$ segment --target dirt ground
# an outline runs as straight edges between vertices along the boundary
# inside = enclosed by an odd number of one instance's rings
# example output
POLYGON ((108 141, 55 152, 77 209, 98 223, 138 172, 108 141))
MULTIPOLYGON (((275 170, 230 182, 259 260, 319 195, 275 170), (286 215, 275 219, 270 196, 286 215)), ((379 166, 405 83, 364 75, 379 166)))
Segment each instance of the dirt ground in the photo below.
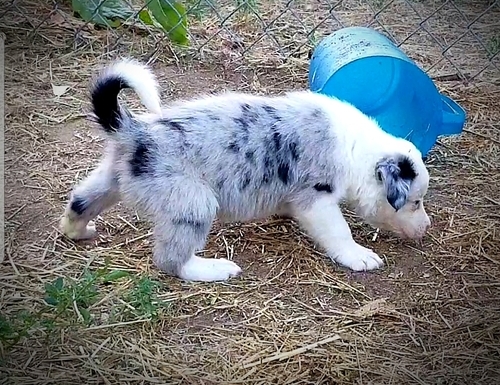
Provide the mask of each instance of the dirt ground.
MULTIPOLYGON (((500 382, 500 158, 500 75, 472 83, 436 82, 439 88, 466 108, 469 117, 463 135, 441 139, 427 159, 431 180, 426 206, 434 224, 423 242, 400 241, 388 233, 377 233, 348 213, 355 240, 374 249, 387 262, 383 270, 367 273, 354 273, 335 266, 292 221, 275 217, 263 222, 225 226, 215 225, 203 255, 231 258, 245 270, 241 277, 220 284, 186 283, 159 273, 151 263, 151 225, 121 204, 97 219, 99 239, 85 243, 74 243, 60 236, 57 225, 71 188, 98 163, 104 140, 95 126, 86 120, 88 82, 100 64, 125 52, 116 50, 107 53, 97 41, 89 50, 68 50, 66 41, 72 37, 71 25, 59 25, 56 34, 47 25, 31 36, 34 22, 48 15, 51 5, 46 3, 31 19, 13 18, 2 27, 6 35, 6 137, 5 144, 6 258, 0 269, 0 384, 222 384, 495 384, 500 382), (78 302, 75 290, 67 307, 58 312, 46 303, 47 285, 59 278, 85 286, 85 271, 95 272, 104 267, 130 274, 114 282, 96 282, 96 299, 88 305, 78 302), (156 311, 143 313, 131 299, 140 276, 160 285, 152 298, 141 300, 156 311), (53 85, 69 87, 62 96, 55 96, 53 85), (85 308, 92 319, 83 323, 85 308)), ((153 56, 152 66, 162 85, 164 100, 230 89, 272 94, 307 86, 306 67, 273 66, 268 63, 241 66, 213 60, 186 60, 174 57, 166 45, 153 56)), ((152 51, 141 46, 141 36, 132 54, 139 57, 152 51)))

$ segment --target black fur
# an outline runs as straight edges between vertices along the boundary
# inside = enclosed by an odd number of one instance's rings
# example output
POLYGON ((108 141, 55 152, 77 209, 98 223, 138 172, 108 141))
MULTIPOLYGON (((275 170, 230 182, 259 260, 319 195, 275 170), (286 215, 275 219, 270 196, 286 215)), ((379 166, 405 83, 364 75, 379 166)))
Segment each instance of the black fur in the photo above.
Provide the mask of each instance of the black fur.
POLYGON ((137 177, 146 174, 150 172, 150 161, 152 154, 147 141, 138 139, 136 143, 136 147, 133 155, 129 162, 131 167, 132 174, 137 177))
POLYGON ((115 132, 119 129, 121 120, 123 119, 123 114, 127 112, 122 110, 118 102, 118 95, 121 90, 130 87, 125 81, 125 80, 117 76, 112 76, 110 77, 102 77, 97 80, 92 91, 91 98, 93 108, 93 112, 97 119, 97 121, 103 128, 106 132, 110 133, 115 132))
POLYGON ((313 186, 315 190, 319 192, 323 192, 332 193, 333 191, 332 187, 330 184, 322 183, 318 183, 313 186))
POLYGON ((171 221, 175 226, 188 227, 192 229, 195 233, 200 234, 204 234, 208 232, 211 226, 211 221, 205 221, 198 219, 190 218, 190 215, 182 218, 176 218, 171 221))
POLYGON ((243 190, 244 190, 250 185, 251 179, 251 174, 250 172, 246 172, 242 180, 241 181, 240 189, 243 190))
POLYGON ((158 121, 159 123, 168 127, 175 131, 182 132, 184 132, 184 127, 182 123, 178 121, 169 119, 159 119, 158 121))
POLYGON ((280 163, 278 167, 278 176, 281 181, 286 185, 289 183, 290 175, 290 169, 287 163, 280 163))
POLYGON ((407 156, 401 158, 398 162, 398 166, 400 170, 399 177, 406 180, 413 181, 416 177, 417 175, 415 171, 414 166, 412 162, 407 156))
POLYGON ((238 153, 240 150, 240 146, 235 142, 231 142, 227 147, 228 150, 234 153, 238 153))
POLYGON ((88 203, 85 199, 78 197, 74 197, 70 207, 71 210, 78 215, 82 215, 88 207, 88 203))
POLYGON ((297 142, 293 141, 288 144, 288 145, 291 156, 294 161, 298 161, 300 156, 300 153, 297 142))
POLYGON ((248 151, 245 153, 245 157, 247 161, 253 164, 255 164, 255 157, 253 152, 252 151, 248 151))
POLYGON ((271 117, 277 121, 281 121, 281 119, 277 112, 276 108, 273 107, 268 105, 264 105, 263 107, 264 111, 270 115, 271 117))
POLYGON ((273 135, 273 139, 276 151, 279 151, 281 147, 281 134, 278 132, 274 132, 273 135))
POLYGON ((266 184, 270 183, 271 179, 272 178, 274 174, 274 170, 273 168, 274 166, 271 159, 269 155, 266 155, 264 159, 264 174, 262 180, 262 184, 266 184))

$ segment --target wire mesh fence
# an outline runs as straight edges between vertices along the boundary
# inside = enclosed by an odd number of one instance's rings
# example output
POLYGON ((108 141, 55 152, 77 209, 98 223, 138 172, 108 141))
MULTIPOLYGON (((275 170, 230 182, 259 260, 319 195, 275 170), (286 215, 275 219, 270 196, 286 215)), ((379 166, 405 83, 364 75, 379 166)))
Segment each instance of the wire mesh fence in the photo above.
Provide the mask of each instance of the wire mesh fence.
POLYGON ((41 34, 42 39, 75 50, 82 50, 101 40, 104 50, 110 51, 129 46, 132 41, 149 46, 149 56, 153 56, 159 49, 169 45, 176 54, 187 52, 199 58, 219 57, 224 62, 242 60, 259 65, 274 66, 293 61, 308 61, 315 45, 327 34, 346 26, 368 26, 380 31, 392 40, 434 78, 471 81, 480 78, 496 82, 500 76, 500 0, 316 0, 312 1, 298 0, 177 0, 87 0, 32 2, 15 0, 1 6, 0 17, 4 28, 23 32, 27 40, 41 34), (59 37, 62 30, 71 32, 72 39, 59 37), (181 50, 171 44, 176 42, 182 46, 181 50))

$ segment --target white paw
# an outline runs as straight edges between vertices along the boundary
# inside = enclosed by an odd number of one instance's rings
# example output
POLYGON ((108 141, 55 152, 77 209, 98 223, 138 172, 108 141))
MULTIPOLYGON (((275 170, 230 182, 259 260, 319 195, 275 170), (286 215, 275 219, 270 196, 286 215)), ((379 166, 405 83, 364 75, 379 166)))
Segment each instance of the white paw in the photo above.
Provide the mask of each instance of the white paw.
POLYGON ((347 267, 354 271, 366 271, 381 268, 384 264, 383 260, 375 253, 371 250, 355 243, 353 243, 340 248, 334 259, 338 263, 343 266, 347 267))
POLYGON ((97 234, 95 223, 93 221, 89 221, 88 223, 76 220, 72 220, 65 215, 60 222, 60 228, 64 235, 73 240, 85 240, 94 238, 97 234))
POLYGON ((196 256, 192 256, 190 260, 186 262, 179 273, 179 278, 190 281, 201 281, 205 282, 222 281, 228 280, 231 277, 238 276, 243 270, 233 262, 226 259, 209 259, 196 256))

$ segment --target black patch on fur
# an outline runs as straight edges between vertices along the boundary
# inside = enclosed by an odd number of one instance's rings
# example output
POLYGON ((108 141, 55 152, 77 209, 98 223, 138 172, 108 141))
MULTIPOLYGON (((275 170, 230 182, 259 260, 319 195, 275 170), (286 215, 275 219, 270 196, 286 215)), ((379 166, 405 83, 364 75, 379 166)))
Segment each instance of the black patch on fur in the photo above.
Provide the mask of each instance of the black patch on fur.
POLYGON ((250 172, 246 172, 241 182, 240 190, 244 190, 250 185, 251 179, 251 174, 250 172))
POLYGON ((136 143, 136 147, 132 157, 129 162, 131 169, 133 175, 137 177, 149 173, 151 169, 150 161, 152 156, 150 147, 151 143, 145 139, 137 138, 136 143))
POLYGON ((235 142, 231 142, 227 147, 228 150, 234 153, 238 153, 240 150, 240 146, 235 142))
POLYGON ((203 227, 204 223, 203 221, 195 220, 187 218, 178 218, 174 220, 173 219, 173 224, 176 225, 183 226, 187 226, 196 228, 200 228, 203 227))
POLYGON ((412 181, 416 178, 417 175, 415 171, 412 161, 406 156, 401 159, 400 159, 398 163, 398 167, 400 168, 400 172, 399 176, 403 179, 409 180, 412 181))
POLYGON ((281 181, 286 185, 288 184, 290 175, 289 176, 290 170, 288 164, 284 163, 280 163, 278 167, 278 176, 281 181))
POLYGON ((312 112, 311 116, 314 118, 321 118, 323 115, 323 113, 321 109, 316 109, 312 112))
POLYGON ((266 154, 263 167, 264 173, 262 181, 262 185, 268 183, 273 177, 277 177, 280 181, 286 185, 294 183, 293 178, 296 173, 297 165, 300 155, 298 143, 298 139, 293 134, 284 136, 279 130, 279 126, 274 125, 270 127, 268 136, 264 138, 263 144, 265 149, 266 154))
POLYGON ((278 167, 277 171, 279 179, 286 185, 289 184, 293 175, 293 169, 296 169, 299 156, 298 147, 295 140, 289 136, 285 137, 273 127, 272 129, 273 133, 273 137, 274 151, 278 167))
POLYGON ((249 125, 247 121, 242 117, 238 117, 240 118, 234 118, 234 122, 242 129, 245 131, 248 131, 248 127, 249 125))
POLYGON ((275 131, 273 134, 273 139, 276 151, 279 151, 281 146, 281 134, 279 132, 275 131))
POLYGON ((319 192, 323 192, 332 193, 333 191, 333 190, 330 184, 322 183, 318 183, 313 186, 315 190, 319 192))
POLYGON ((220 120, 220 118, 216 115, 210 112, 208 112, 207 115, 210 120, 214 122, 216 122, 220 120))
POLYGON ((264 105, 263 107, 264 111, 274 119, 277 121, 281 121, 281 117, 278 114, 276 108, 273 107, 268 105, 264 105))
POLYGON ((297 142, 291 141, 288 146, 289 148, 292 159, 295 161, 299 160, 300 153, 299 150, 297 142))
POLYGON ((166 119, 159 119, 158 122, 170 128, 175 131, 182 132, 184 132, 184 127, 180 121, 168 119, 164 118, 166 119))
POLYGON ((251 110, 251 106, 248 103, 244 103, 241 107, 244 114, 248 114, 251 110))
POLYGON ((200 220, 199 219, 189 218, 189 216, 188 216, 180 218, 176 218, 172 220, 173 225, 178 226, 192 228, 193 232, 203 234, 207 233, 210 229, 211 223, 206 221, 200 220))
POLYGON ((121 124, 122 116, 125 112, 121 108, 118 101, 118 95, 121 90, 130 87, 125 81, 125 80, 117 76, 104 76, 96 81, 91 94, 91 99, 93 108, 93 112, 96 117, 98 123, 102 126, 105 131, 109 133, 117 131, 121 124))
POLYGON ((78 215, 82 215, 88 207, 88 203, 84 198, 78 197, 74 197, 70 207, 71 210, 78 215))
POLYGON ((211 121, 216 122, 220 120, 220 118, 210 110, 206 109, 204 109, 200 111, 202 114, 207 116, 211 121))
POLYGON ((267 154, 264 159, 264 172, 262 180, 263 185, 264 184, 269 184, 274 173, 272 160, 271 159, 267 154))
POLYGON ((254 107, 247 103, 243 103, 241 106, 241 116, 237 118, 234 119, 235 122, 243 131, 248 132, 248 131, 250 124, 253 124, 257 122, 258 118, 258 113, 256 112, 254 107))
POLYGON ((248 151, 245 153, 245 157, 247 161, 253 164, 255 164, 255 157, 253 152, 252 151, 248 151))

